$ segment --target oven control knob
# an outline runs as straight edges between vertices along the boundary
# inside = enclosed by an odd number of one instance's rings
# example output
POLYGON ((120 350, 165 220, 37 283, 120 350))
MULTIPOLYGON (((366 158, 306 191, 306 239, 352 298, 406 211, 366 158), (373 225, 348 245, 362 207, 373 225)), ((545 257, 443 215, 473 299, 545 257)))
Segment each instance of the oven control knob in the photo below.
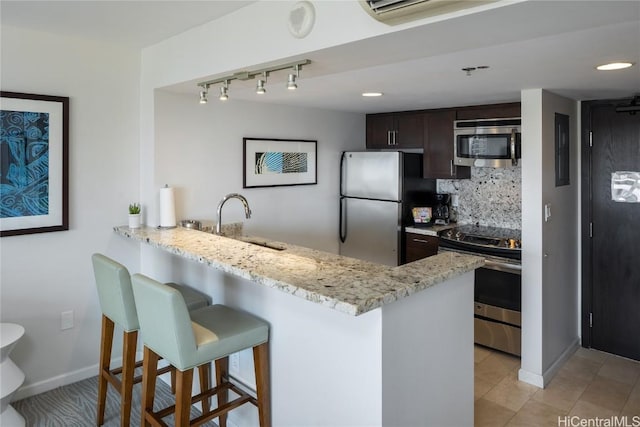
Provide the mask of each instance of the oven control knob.
POLYGON ((453 234, 453 231, 451 230, 447 230, 444 234, 446 238, 451 238, 453 234))
POLYGON ((455 234, 455 238, 456 240, 460 240, 462 237, 462 233, 459 231, 458 230, 455 234))

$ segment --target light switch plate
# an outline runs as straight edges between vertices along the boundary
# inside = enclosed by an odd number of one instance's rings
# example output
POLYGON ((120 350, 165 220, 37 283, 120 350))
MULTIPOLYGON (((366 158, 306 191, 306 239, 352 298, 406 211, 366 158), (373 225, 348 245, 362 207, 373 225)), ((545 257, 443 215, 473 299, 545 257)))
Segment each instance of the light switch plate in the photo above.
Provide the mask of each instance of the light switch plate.
POLYGON ((65 330, 73 328, 74 324, 73 312, 71 309, 70 311, 66 311, 61 313, 61 319, 60 328, 61 330, 65 330))

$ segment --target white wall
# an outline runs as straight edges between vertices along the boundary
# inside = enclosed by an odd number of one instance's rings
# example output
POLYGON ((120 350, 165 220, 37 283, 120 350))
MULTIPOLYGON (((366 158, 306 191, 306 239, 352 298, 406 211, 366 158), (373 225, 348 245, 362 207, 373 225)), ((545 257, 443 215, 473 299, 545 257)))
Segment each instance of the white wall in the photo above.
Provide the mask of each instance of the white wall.
MULTIPOLYGON (((136 245, 115 236, 110 229, 116 224, 126 224, 128 203, 138 200, 138 96, 139 52, 83 40, 1 26, 1 90, 70 97, 70 138, 69 231, 1 238, 1 321, 22 324, 27 332, 12 354, 14 362, 26 373, 26 381, 17 398, 37 393, 96 374, 98 358, 100 330, 100 314, 89 255, 98 251, 120 260, 135 271, 139 262, 139 251, 136 245), (75 315, 75 328, 60 331, 60 313, 72 309, 75 315)), ((121 347, 119 343, 114 346, 117 352, 121 347)))
POLYGON ((578 314, 579 308, 579 256, 579 211, 578 207, 579 189, 579 177, 578 170, 579 148, 578 107, 576 102, 540 89, 522 91, 523 142, 522 151, 523 216, 522 337, 522 365, 519 375, 520 379, 542 387, 547 384, 564 361, 577 348, 579 336, 578 314), (570 186, 555 187, 555 112, 570 115, 570 186), (551 217, 545 223, 544 212, 546 203, 551 205, 551 217))
POLYGON ((337 252, 338 197, 340 152, 348 149, 364 149, 365 127, 365 114, 346 113, 235 101, 221 102, 215 99, 205 105, 200 105, 195 97, 156 91, 155 102, 155 131, 156 135, 155 156, 155 180, 158 189, 166 183, 176 189, 176 215, 178 219, 195 219, 215 221, 217 204, 226 193, 239 192, 249 200, 253 218, 246 220, 239 200, 228 200, 223 209, 223 222, 244 221, 246 231, 253 234, 332 252, 337 252), (317 140, 317 185, 243 189, 243 137, 317 140))

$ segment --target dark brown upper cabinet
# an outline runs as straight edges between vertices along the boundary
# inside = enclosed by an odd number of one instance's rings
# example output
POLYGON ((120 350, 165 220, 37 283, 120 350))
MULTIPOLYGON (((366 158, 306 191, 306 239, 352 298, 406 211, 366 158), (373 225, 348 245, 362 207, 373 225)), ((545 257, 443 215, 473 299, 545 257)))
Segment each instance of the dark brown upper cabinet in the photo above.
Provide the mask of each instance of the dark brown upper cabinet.
POLYGON ((394 113, 370 114, 366 116, 366 149, 393 149, 422 148, 423 144, 423 112, 410 113, 394 113))
POLYGON ((470 178, 470 167, 454 166, 454 145, 453 126, 456 115, 456 109, 446 109, 444 110, 432 110, 424 113, 424 140, 423 173, 424 178, 451 179, 466 179, 470 178))
POLYGON ((521 117, 521 105, 518 101, 514 103, 507 103, 460 107, 456 109, 456 120, 462 120, 486 119, 501 118, 521 117))

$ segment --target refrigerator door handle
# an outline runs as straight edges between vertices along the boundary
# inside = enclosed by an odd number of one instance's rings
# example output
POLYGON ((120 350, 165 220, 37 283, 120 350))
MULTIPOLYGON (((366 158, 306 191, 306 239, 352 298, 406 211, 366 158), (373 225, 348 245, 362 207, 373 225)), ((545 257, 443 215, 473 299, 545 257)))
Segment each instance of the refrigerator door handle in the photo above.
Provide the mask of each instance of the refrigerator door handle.
POLYGON ((341 154, 340 165, 340 170, 339 187, 340 185, 339 193, 342 198, 344 196, 343 189, 344 169, 344 163, 346 154, 347 153, 343 151, 341 154))
POLYGON ((345 243, 347 235, 347 224, 344 210, 343 206, 345 201, 345 196, 341 196, 339 204, 339 236, 341 243, 345 243))

